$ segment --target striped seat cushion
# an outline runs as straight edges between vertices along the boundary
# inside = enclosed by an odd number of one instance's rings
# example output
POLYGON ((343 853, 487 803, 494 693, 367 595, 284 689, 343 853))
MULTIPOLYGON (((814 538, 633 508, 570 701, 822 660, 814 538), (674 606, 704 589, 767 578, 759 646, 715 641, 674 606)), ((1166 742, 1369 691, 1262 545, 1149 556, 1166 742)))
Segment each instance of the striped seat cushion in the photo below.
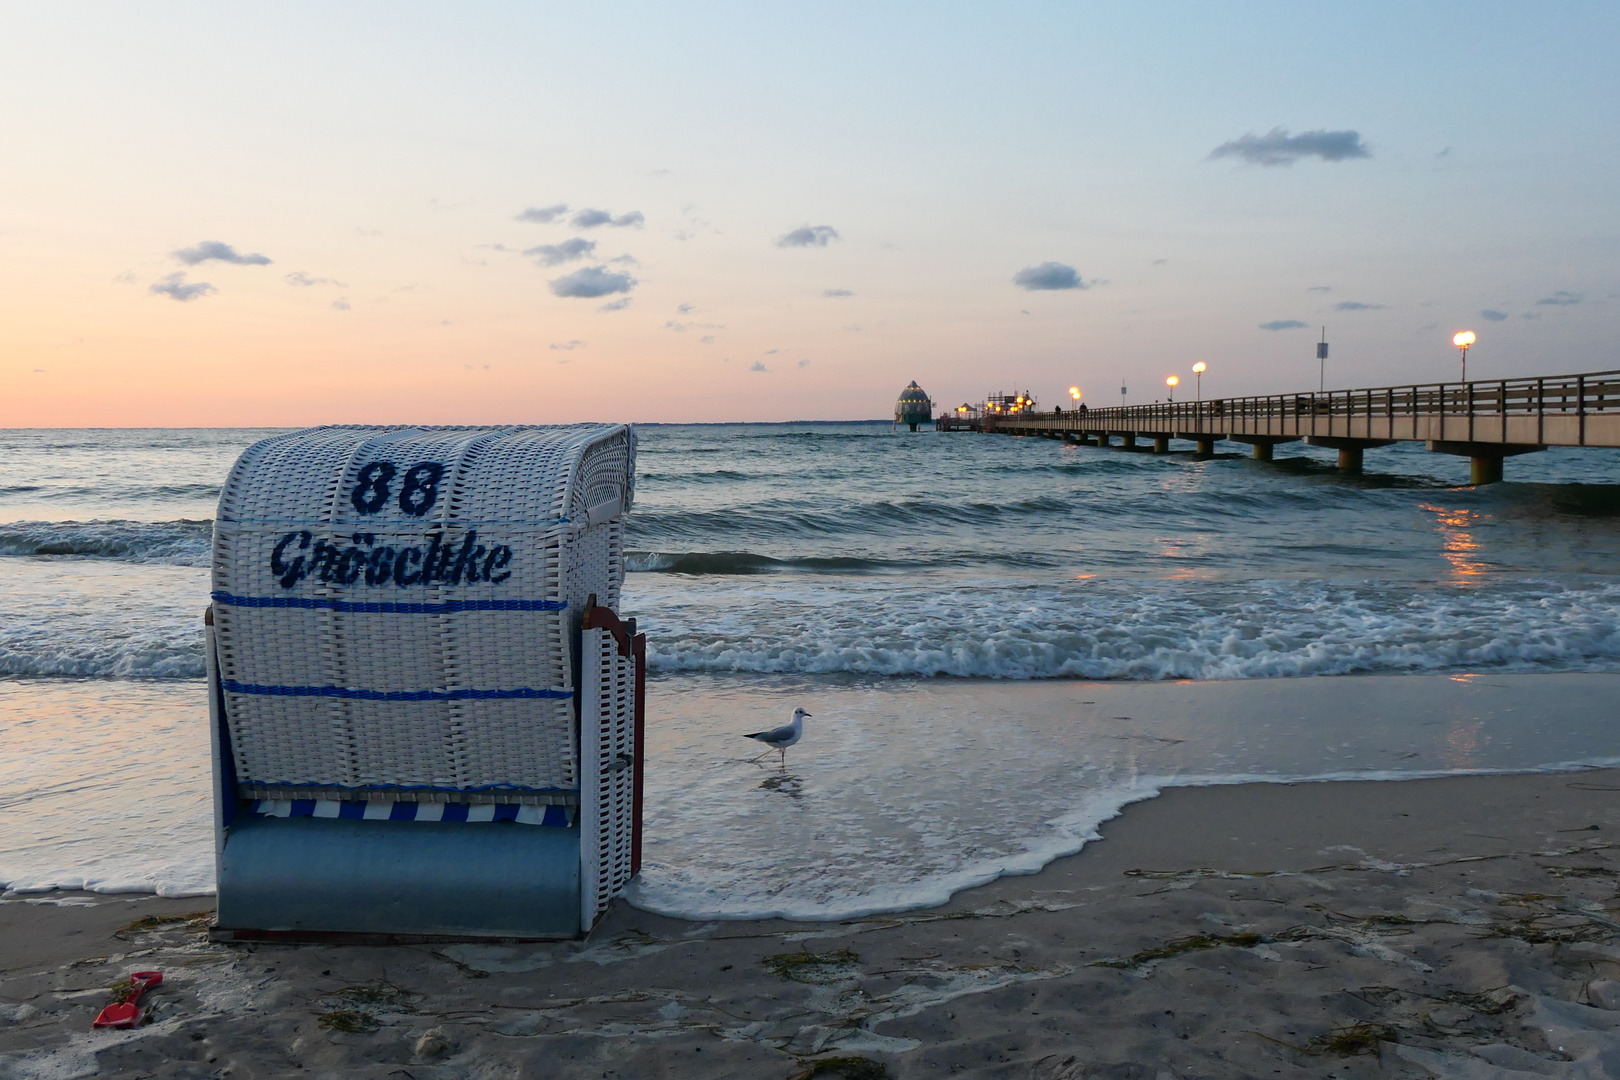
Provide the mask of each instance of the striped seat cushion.
POLYGON ((523 805, 512 803, 484 803, 480 804, 381 800, 296 800, 253 800, 251 804, 253 813, 271 817, 308 817, 377 820, 434 821, 479 823, 509 821, 525 824, 567 828, 574 824, 575 808, 558 805, 523 805))

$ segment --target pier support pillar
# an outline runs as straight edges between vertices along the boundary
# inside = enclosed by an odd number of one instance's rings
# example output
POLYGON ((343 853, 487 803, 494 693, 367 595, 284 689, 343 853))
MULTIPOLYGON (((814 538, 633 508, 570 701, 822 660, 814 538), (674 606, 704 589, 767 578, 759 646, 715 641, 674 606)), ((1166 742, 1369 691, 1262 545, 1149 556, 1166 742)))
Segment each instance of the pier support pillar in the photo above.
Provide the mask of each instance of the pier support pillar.
POLYGON ((1394 440, 1384 440, 1313 436, 1307 436, 1305 441, 1310 445, 1338 450, 1338 466, 1340 471, 1348 475, 1358 475, 1362 473, 1364 450, 1391 445, 1394 440))
POLYGON ((1487 454, 1486 456, 1475 456, 1470 459, 1470 484, 1478 485, 1501 482, 1504 476, 1503 457, 1487 454))
POLYGON ((1170 441, 1169 437, 1161 436, 1154 438, 1153 445, 1153 452, 1156 454, 1164 454, 1169 452, 1169 447, 1170 441))
POLYGON ((1295 438, 1263 435, 1230 434, 1225 437, 1230 441, 1250 444, 1252 448, 1252 456, 1255 460, 1264 461, 1273 461, 1273 450, 1276 445, 1288 442, 1299 441, 1295 438))
POLYGON ((1133 433, 1129 434, 1125 434, 1121 436, 1121 447, 1126 448, 1134 448, 1136 444, 1136 436, 1133 433))
POLYGON ((1476 485, 1501 482, 1504 476, 1503 458, 1544 450, 1545 446, 1522 444, 1504 444, 1429 440, 1426 444, 1429 451, 1470 457, 1470 483, 1476 485))
POLYGON ((1196 452, 1199 457, 1208 457, 1214 455, 1215 439, 1211 438, 1200 438, 1196 440, 1196 452))
POLYGON ((1099 447, 1108 447, 1112 443, 1109 434, 1099 433, 1095 435, 1095 445, 1099 447))

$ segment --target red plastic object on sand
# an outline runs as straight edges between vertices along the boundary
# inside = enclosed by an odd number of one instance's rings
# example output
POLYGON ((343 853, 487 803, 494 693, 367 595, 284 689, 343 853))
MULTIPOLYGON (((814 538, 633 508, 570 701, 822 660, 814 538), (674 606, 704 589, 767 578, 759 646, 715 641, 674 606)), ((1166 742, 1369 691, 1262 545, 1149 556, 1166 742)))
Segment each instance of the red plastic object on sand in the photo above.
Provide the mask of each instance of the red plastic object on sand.
POLYGON ((145 1014, 138 1006, 141 995, 148 989, 161 983, 163 978, 162 973, 157 971, 141 971, 130 974, 131 988, 125 1000, 105 1006, 93 1021, 93 1028, 132 1028, 141 1024, 145 1014))

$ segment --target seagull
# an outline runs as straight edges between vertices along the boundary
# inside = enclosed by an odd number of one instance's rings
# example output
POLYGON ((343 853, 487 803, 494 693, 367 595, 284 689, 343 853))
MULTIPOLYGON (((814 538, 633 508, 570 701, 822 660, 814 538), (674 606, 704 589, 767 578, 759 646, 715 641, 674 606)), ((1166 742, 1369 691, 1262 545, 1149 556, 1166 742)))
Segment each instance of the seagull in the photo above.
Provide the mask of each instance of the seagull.
POLYGON ((785 750, 799 741, 802 734, 803 720, 811 715, 802 708, 795 708, 793 719, 789 725, 750 734, 744 736, 764 744, 769 748, 779 750, 783 767, 785 768, 785 750))

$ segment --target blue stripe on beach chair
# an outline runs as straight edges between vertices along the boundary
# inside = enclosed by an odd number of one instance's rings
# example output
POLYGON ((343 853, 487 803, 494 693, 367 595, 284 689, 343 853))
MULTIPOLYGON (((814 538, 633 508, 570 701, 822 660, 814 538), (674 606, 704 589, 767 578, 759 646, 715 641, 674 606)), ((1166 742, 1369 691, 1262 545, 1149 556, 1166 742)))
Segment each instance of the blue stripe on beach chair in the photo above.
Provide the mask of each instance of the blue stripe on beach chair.
POLYGON ((217 591, 212 594, 213 601, 227 606, 253 608, 292 608, 330 610, 347 613, 438 614, 472 611, 499 611, 544 612, 565 610, 567 601, 481 599, 432 602, 408 602, 352 601, 284 596, 262 597, 241 596, 217 591))
POLYGON ((220 685, 227 692, 250 695, 304 697, 331 697, 358 700, 387 701, 391 702, 524 699, 570 699, 575 695, 573 690, 522 688, 499 690, 464 688, 451 690, 385 691, 327 686, 285 686, 241 683, 234 680, 222 680, 220 685))
POLYGON ((573 808, 559 805, 534 806, 530 805, 494 803, 473 804, 378 800, 257 800, 252 803, 253 812, 262 816, 407 821, 437 821, 463 823, 515 822, 522 824, 567 828, 574 824, 576 813, 573 808))

